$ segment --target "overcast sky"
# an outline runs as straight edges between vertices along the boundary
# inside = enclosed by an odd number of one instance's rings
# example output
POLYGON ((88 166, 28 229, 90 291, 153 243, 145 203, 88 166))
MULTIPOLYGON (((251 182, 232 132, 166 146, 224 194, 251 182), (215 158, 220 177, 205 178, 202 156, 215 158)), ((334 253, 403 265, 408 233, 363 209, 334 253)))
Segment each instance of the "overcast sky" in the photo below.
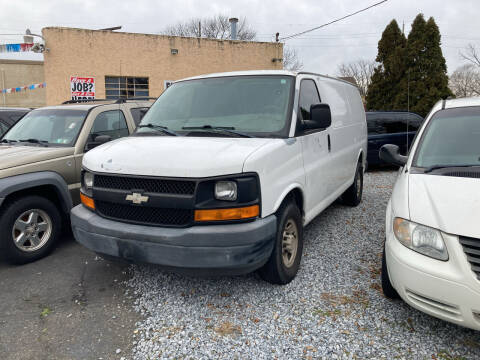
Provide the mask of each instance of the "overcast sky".
MULTIPOLYGON (((0 0, 0 34, 23 33, 27 27, 36 32, 47 26, 66 26, 96 29, 109 26, 122 25, 122 31, 134 32, 159 33, 168 25, 194 17, 206 17, 219 13, 246 19, 257 32, 257 40, 272 41, 277 31, 284 36, 311 28, 371 5, 379 0, 221 0, 136 0, 132 1, 112 0, 52 0, 44 1, 14 0, 0 0)), ((480 0, 388 0, 386 3, 341 22, 288 41, 285 45, 295 48, 304 64, 304 70, 335 75, 339 64, 359 59, 374 59, 377 52, 377 43, 386 25, 395 18, 400 25, 405 24, 405 33, 410 31, 412 21, 418 13, 423 12, 426 18, 433 16, 441 30, 443 54, 446 58, 449 74, 464 62, 458 54, 469 43, 480 45, 480 0)), ((20 42, 22 37, 1 34, 0 43, 20 42)), ((41 59, 41 55, 33 54, 0 55, 4 58, 16 57, 41 59)))

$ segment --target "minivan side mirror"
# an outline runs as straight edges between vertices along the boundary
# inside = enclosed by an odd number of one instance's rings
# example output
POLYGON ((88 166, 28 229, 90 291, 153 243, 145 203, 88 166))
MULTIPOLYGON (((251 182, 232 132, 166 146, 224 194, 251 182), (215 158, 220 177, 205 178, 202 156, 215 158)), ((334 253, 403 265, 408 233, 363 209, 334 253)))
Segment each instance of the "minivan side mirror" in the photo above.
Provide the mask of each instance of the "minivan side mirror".
POLYGON ((407 163, 408 157, 400 154, 399 150, 399 146, 391 144, 387 144, 382 146, 379 151, 379 157, 384 161, 390 164, 402 167, 407 163))
POLYGON ((319 103, 321 104, 317 104, 311 105, 310 110, 310 116, 311 120, 304 121, 304 130, 317 129, 325 129, 331 126, 331 112, 329 104, 319 103))
POLYGON ((95 137, 93 142, 87 142, 86 146, 85 147, 85 151, 88 151, 96 147, 112 140, 112 137, 109 135, 100 135, 95 137))

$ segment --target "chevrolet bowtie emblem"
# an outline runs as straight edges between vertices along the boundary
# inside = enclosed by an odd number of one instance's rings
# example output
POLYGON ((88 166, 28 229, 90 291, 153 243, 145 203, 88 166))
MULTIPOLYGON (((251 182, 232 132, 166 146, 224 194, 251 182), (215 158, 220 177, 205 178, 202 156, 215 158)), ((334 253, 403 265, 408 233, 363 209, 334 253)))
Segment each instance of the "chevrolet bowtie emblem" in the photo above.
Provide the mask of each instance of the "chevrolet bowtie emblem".
POLYGON ((149 198, 148 196, 143 196, 142 194, 138 193, 133 193, 126 196, 126 198, 127 201, 132 201, 132 203, 137 204, 141 204, 144 202, 148 202, 149 198))

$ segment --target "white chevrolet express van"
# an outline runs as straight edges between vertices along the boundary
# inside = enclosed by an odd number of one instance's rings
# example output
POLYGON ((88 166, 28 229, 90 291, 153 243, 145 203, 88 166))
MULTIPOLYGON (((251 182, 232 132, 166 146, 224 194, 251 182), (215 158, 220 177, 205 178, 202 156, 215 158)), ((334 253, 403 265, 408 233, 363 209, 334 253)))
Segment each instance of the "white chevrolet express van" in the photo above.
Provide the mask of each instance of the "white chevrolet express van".
POLYGON ((83 159, 82 198, 83 204, 73 209, 71 217, 74 235, 78 242, 98 253, 134 261, 160 264, 166 267, 210 274, 233 274, 249 272, 258 269, 264 279, 273 283, 286 284, 294 278, 300 265, 303 243, 303 227, 340 196, 346 204, 354 206, 361 202, 367 145, 367 132, 364 109, 357 88, 347 82, 315 74, 280 71, 252 71, 207 75, 178 81, 168 88, 146 114, 133 136, 106 144, 87 153, 83 159))
POLYGON ((418 133, 408 157, 400 155, 396 145, 385 145, 380 150, 380 156, 383 160, 401 166, 386 212, 386 238, 382 270, 382 284, 385 295, 391 298, 401 297, 405 302, 421 311, 450 322, 480 331, 480 229, 479 225, 480 203, 480 97, 441 101, 434 106, 418 133))

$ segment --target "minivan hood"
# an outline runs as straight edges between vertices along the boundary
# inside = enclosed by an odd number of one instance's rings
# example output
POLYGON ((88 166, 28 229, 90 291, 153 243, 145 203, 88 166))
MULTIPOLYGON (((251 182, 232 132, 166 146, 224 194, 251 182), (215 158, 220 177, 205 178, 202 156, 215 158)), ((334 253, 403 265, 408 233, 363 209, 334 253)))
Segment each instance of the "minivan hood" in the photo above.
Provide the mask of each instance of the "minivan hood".
POLYGON ((0 170, 2 170, 18 166, 26 165, 32 163, 50 160, 66 156, 73 155, 74 151, 74 147, 45 147, 33 145, 34 146, 14 145, 8 145, 0 145, 0 170))
POLYGON ((480 238, 480 227, 478 226, 480 205, 480 179, 434 175, 420 174, 410 174, 409 179, 409 201, 410 217, 412 221, 442 230, 447 233, 477 238, 480 238))
POLYGON ((241 173, 243 169, 243 165, 247 157, 272 139, 259 138, 207 137, 174 137, 166 136, 138 137, 134 136, 120 139, 103 145, 87 153, 83 160, 83 166, 92 171, 136 175, 175 177, 205 177, 230 174, 241 173))

